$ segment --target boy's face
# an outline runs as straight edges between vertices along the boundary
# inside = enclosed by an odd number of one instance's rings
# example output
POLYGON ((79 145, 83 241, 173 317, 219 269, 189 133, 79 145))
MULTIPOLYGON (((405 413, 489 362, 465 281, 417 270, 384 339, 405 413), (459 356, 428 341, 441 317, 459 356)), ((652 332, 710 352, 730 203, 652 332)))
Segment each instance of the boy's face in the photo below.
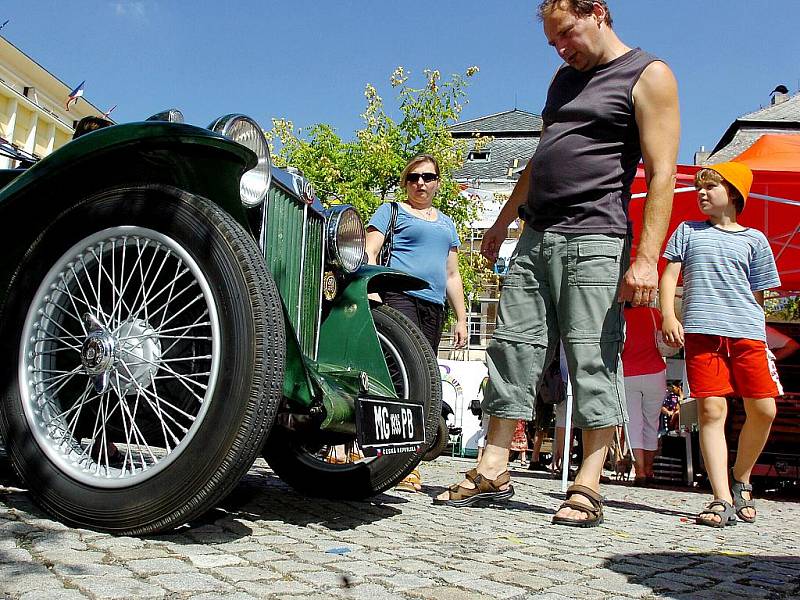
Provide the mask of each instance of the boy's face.
POLYGON ((730 210, 735 210, 731 202, 727 188, 722 182, 718 183, 711 181, 707 181, 699 184, 697 188, 698 192, 698 202, 701 212, 705 215, 712 217, 721 217, 722 215, 730 212, 730 210))

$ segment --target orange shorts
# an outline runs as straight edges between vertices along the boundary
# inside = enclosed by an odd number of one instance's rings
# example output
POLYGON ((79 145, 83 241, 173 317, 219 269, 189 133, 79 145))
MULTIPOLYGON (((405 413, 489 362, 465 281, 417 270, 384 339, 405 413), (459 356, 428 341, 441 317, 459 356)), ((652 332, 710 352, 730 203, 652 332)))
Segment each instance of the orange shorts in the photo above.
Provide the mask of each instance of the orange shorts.
POLYGON ((693 333, 686 333, 685 338, 685 358, 687 375, 691 396, 697 398, 704 398, 714 396, 739 396, 745 398, 766 398, 779 396, 783 394, 772 355, 763 341, 693 333))

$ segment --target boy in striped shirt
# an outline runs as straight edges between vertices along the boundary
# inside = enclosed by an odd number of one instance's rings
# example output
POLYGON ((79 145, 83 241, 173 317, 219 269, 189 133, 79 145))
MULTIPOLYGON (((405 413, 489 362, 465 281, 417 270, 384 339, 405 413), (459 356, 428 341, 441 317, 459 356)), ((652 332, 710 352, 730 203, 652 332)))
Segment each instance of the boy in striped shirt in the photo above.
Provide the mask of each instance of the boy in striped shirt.
POLYGON ((767 440, 776 409, 775 396, 783 393, 765 341, 764 291, 781 285, 774 258, 763 232, 737 224, 737 218, 744 208, 753 178, 751 170, 742 163, 728 162, 704 167, 695 176, 699 207, 708 220, 682 222, 671 237, 663 255, 669 262, 659 282, 664 341, 674 346, 684 345, 687 375, 691 395, 697 399, 701 448, 714 498, 696 518, 698 524, 719 527, 736 524, 738 518, 746 523, 755 521, 756 513, 752 498, 751 472, 767 440), (724 427, 727 413, 726 396, 742 396, 747 419, 740 433, 736 461, 729 475, 724 427), (682 325, 676 316, 674 302, 676 285, 683 267, 682 325))

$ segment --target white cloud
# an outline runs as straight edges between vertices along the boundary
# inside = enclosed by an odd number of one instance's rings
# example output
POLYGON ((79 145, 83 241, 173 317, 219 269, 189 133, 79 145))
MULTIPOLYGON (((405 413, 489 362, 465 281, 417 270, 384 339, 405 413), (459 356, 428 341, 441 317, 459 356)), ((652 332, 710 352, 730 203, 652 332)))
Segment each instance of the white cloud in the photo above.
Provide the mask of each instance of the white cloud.
POLYGON ((133 0, 120 0, 122 1, 113 2, 112 5, 117 16, 123 17, 136 18, 140 19, 146 17, 146 2, 133 0))

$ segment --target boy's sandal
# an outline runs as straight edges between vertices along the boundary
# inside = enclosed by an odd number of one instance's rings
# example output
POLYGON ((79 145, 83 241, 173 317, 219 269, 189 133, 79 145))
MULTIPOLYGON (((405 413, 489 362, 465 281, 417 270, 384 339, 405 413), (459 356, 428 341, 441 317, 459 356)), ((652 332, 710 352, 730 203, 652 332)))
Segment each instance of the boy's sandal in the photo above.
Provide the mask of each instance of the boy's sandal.
POLYGON ((421 489, 421 477, 418 469, 414 469, 402 480, 396 485, 396 489, 413 493, 419 492, 421 489))
POLYGON ((433 503, 437 505, 444 505, 458 507, 466 507, 481 501, 495 502, 509 500, 514 494, 514 490, 510 482, 510 475, 507 470, 493 480, 489 479, 477 472, 475 468, 465 473, 465 478, 474 484, 475 488, 467 488, 457 484, 448 487, 448 499, 434 498, 433 503), (505 489, 499 489, 505 485, 509 486, 505 489))
POLYGON ((732 482, 731 491, 733 499, 736 516, 741 520, 748 523, 753 523, 756 519, 756 512, 754 500, 752 499, 753 485, 737 481, 733 475, 733 470, 731 469, 730 474, 730 478, 732 482), (743 512, 748 508, 752 509, 754 515, 748 516, 743 512), (750 495, 750 499, 745 499, 741 492, 748 492, 750 495))
POLYGON ((696 524, 719 528, 736 525, 737 521, 734 507, 725 500, 715 499, 707 505, 705 509, 698 514, 696 518, 696 524), (710 515, 717 516, 719 520, 703 518, 710 515), (723 510, 715 510, 715 508, 720 508, 723 510))
POLYGON ((585 528, 599 526, 603 521, 603 504, 604 498, 599 494, 590 488, 576 484, 569 487, 566 492, 566 501, 561 504, 557 512, 565 508, 569 508, 583 513, 588 517, 585 519, 577 519, 565 517, 554 516, 551 523, 562 525, 585 528), (576 494, 580 495, 589 500, 591 506, 589 506, 570 499, 576 494))

